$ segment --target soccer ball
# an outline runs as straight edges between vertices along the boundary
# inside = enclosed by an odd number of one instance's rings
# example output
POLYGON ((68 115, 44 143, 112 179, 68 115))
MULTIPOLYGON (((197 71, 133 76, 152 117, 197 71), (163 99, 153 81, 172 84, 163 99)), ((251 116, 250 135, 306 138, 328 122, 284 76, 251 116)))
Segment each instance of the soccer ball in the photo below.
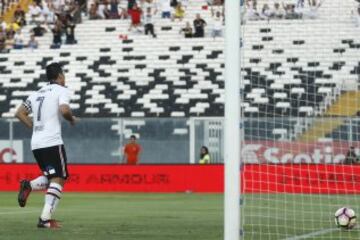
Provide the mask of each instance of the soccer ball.
POLYGON ((353 210, 350 208, 345 207, 338 209, 335 213, 335 222, 337 226, 346 229, 352 229, 356 224, 356 216, 354 210, 353 210))

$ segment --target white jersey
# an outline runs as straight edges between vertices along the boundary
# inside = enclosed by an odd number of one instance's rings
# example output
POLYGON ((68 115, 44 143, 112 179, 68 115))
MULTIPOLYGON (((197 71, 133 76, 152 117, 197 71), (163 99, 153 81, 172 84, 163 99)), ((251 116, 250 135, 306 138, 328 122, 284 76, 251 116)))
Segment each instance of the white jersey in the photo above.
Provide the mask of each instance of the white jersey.
POLYGON ((33 113, 33 132, 32 136, 31 145, 32 150, 60 145, 64 144, 61 134, 61 114, 59 110, 59 106, 64 104, 69 105, 70 103, 71 92, 68 89, 57 84, 49 84, 36 92, 30 95, 27 100, 23 103, 24 107, 28 110, 29 113, 33 113))

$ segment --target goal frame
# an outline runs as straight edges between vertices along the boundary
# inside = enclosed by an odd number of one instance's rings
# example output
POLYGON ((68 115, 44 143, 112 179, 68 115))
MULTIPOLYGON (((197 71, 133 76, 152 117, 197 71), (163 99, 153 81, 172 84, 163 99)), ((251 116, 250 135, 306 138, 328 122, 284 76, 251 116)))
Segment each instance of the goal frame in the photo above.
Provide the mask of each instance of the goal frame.
POLYGON ((240 108, 241 104, 240 91, 240 74, 241 70, 240 63, 240 7, 241 1, 237 0, 227 0, 225 3, 225 85, 225 127, 224 137, 225 141, 224 148, 224 176, 225 180, 224 199, 224 240, 240 240, 240 165, 241 161, 240 156, 241 149, 240 134, 240 108))

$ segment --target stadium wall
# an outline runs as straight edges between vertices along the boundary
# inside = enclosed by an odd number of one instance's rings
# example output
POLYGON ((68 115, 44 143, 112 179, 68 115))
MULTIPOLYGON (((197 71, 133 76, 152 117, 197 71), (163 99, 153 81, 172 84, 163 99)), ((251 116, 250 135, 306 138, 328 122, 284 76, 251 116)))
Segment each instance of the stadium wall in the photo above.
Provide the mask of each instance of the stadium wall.
MULTIPOLYGON (((207 193, 223 193, 223 165, 141 165, 137 166, 111 165, 71 164, 69 168, 71 176, 66 187, 66 191, 87 192, 148 192, 169 193, 184 192, 207 193)), ((310 164, 248 164, 244 166, 242 191, 246 193, 298 193, 333 194, 360 194, 360 165, 310 164)), ((31 179, 40 174, 36 164, 0 164, 0 191, 17 191, 19 182, 23 178, 31 179)))

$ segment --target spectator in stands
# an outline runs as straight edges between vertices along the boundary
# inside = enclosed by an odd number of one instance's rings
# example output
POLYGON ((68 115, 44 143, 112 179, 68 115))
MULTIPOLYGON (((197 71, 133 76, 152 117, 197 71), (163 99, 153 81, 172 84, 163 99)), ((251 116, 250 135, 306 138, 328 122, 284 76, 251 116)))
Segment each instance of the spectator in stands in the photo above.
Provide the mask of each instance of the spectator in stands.
POLYGON ((15 34, 14 37, 14 43, 13 48, 16 49, 22 49, 24 46, 24 37, 22 33, 21 29, 18 29, 15 34))
POLYGON ((128 9, 132 10, 134 5, 137 3, 137 0, 125 0, 129 3, 127 5, 128 9))
POLYGON ((170 5, 171 7, 176 8, 176 7, 178 4, 178 0, 171 0, 170 5))
POLYGON ((301 14, 296 12, 295 9, 295 5, 293 4, 285 4, 287 5, 283 5, 283 6, 285 10, 285 19, 298 19, 302 18, 302 15, 301 14))
POLYGON ((36 28, 35 26, 31 31, 33 35, 34 33, 34 36, 39 37, 43 36, 47 31, 44 27, 42 27, 40 22, 37 22, 36 24, 36 28))
POLYGON ((156 15, 157 13, 157 4, 155 4, 153 0, 143 0, 142 4, 141 5, 142 10, 146 13, 148 8, 150 8, 153 15, 156 15))
POLYGON ((7 33, 7 35, 5 43, 7 51, 10 51, 11 47, 12 49, 14 45, 14 34, 11 34, 7 33))
POLYGON ((169 18, 169 19, 171 18, 171 14, 172 8, 170 4, 170 0, 159 0, 159 8, 161 12, 161 17, 164 18, 169 18))
POLYGON ((72 2, 72 0, 64 0, 64 4, 59 12, 56 13, 60 14, 64 14, 64 12, 68 12, 70 9, 70 5, 72 2))
POLYGON ((45 24, 54 24, 55 20, 56 20, 55 11, 52 1, 47 1, 49 2, 45 2, 44 6, 43 4, 42 12, 43 20, 45 24))
POLYGON ((356 27, 359 27, 360 25, 360 4, 357 9, 355 15, 353 11, 351 13, 352 17, 356 27))
POLYGON ((64 5, 63 7, 64 3, 64 0, 52 0, 52 4, 54 9, 54 12, 58 13, 62 12, 64 5))
POLYGON ((1 7, 0 12, 0 16, 3 15, 6 7, 6 1, 5 0, 1 0, 1 4, 0 5, 1 7))
POLYGON ((36 35, 32 34, 30 35, 30 39, 28 43, 27 47, 31 49, 37 49, 38 47, 38 42, 35 38, 35 36, 36 35))
POLYGON ((315 19, 318 17, 318 10, 321 6, 322 3, 321 2, 317 2, 317 0, 308 0, 309 5, 308 9, 307 9, 303 12, 303 16, 304 18, 315 19))
POLYGON ((29 11, 31 19, 30 23, 33 23, 41 19, 39 19, 41 16, 42 11, 40 7, 37 5, 35 1, 29 6, 29 11))
POLYGON ((123 8, 120 8, 121 11, 119 13, 119 18, 122 19, 127 19, 128 17, 128 13, 127 9, 123 8))
POLYGON ((305 0, 297 0, 297 2, 296 7, 299 8, 303 8, 304 6, 304 4, 305 0))
POLYGON ((278 19, 282 19, 285 15, 285 13, 283 9, 281 8, 279 3, 274 3, 274 8, 271 13, 271 18, 278 19))
POLYGON ((110 15, 109 11, 107 7, 107 2, 106 0, 102 0, 98 6, 97 11, 97 15, 102 19, 108 19, 110 15))
POLYGON ((13 39, 15 34, 20 28, 20 26, 16 23, 14 22, 10 24, 7 24, 7 28, 6 31, 7 35, 7 39, 13 39))
POLYGON ((21 25, 21 27, 26 25, 25 13, 24 9, 23 11, 20 5, 18 5, 17 8, 14 13, 14 20, 20 27, 21 25))
POLYGON ((136 136, 134 135, 133 134, 130 138, 129 143, 125 145, 124 152, 124 157, 123 162, 129 165, 137 165, 139 161, 139 156, 141 152, 141 147, 136 141, 136 136), (126 163, 125 161, 126 158, 126 163))
POLYGON ((6 47, 6 35, 5 31, 0 28, 0 53, 4 53, 7 52, 6 47))
POLYGON ((179 19, 181 22, 182 20, 183 19, 185 15, 185 11, 181 3, 179 2, 176 7, 174 11, 174 13, 172 17, 173 22, 175 19, 179 19))
POLYGON ((97 5, 93 3, 94 4, 91 4, 89 11, 89 19, 92 20, 101 19, 101 18, 98 14, 98 10, 97 5))
POLYGON ((0 24, 1 22, 0 27, 2 30, 2 32, 6 32, 7 26, 6 22, 2 20, 4 19, 0 16, 0 24))
POLYGON ((128 14, 131 18, 131 15, 133 8, 136 3, 136 0, 127 0, 128 2, 127 8, 128 10, 128 14))
POLYGON ((352 146, 351 146, 348 152, 344 161, 344 164, 357 164, 359 163, 359 159, 355 151, 355 148, 352 146))
POLYGON ((193 36, 192 28, 190 22, 186 22, 186 26, 180 30, 180 33, 184 33, 184 37, 187 38, 192 38, 193 36))
POLYGON ((87 11, 87 0, 75 0, 75 1, 79 7, 81 13, 85 13, 86 15, 87 11))
POLYGON ((73 18, 69 15, 68 14, 67 19, 65 26, 66 40, 66 44, 76 44, 77 42, 75 38, 75 31, 74 31, 76 26, 74 22, 73 23, 73 18))
POLYGON ((61 42, 62 30, 62 24, 58 19, 58 22, 57 20, 53 29, 52 28, 53 36, 53 42, 51 46, 52 49, 60 48, 62 41, 61 42))
POLYGON ((111 0, 110 3, 109 18, 112 19, 118 19, 120 17, 118 5, 119 4, 118 0, 111 0))
POLYGON ((14 35, 16 31, 21 28, 14 20, 11 24, 7 24, 7 29, 9 30, 13 30, 14 32, 13 31, 14 35))
POLYGON ((202 146, 200 152, 200 157, 199 164, 209 164, 210 162, 210 157, 208 149, 206 146, 202 146))
POLYGON ((196 14, 196 18, 193 23, 194 24, 194 28, 195 32, 194 33, 194 37, 198 38, 203 37, 204 37, 205 33, 204 29, 206 25, 206 24, 205 20, 202 19, 200 15, 201 14, 196 14))
POLYGON ((213 23, 212 32, 212 36, 215 40, 216 37, 222 37, 223 21, 223 16, 221 12, 217 10, 215 14, 214 11, 213 7, 211 7, 211 11, 213 23))
POLYGON ((142 11, 140 7, 135 3, 131 12, 131 23, 129 29, 130 32, 134 27, 137 30, 135 31, 141 32, 140 28, 139 28, 141 24, 141 19, 142 11))
POLYGON ((264 4, 260 15, 260 18, 264 20, 269 20, 272 14, 270 9, 268 5, 269 4, 264 4))
POLYGON ((37 5, 40 6, 41 9, 41 5, 43 0, 34 0, 34 3, 35 1, 37 5))
POLYGON ((250 0, 246 2, 246 7, 247 5, 246 11, 247 9, 246 14, 246 19, 249 20, 258 20, 260 19, 260 15, 257 10, 257 3, 256 1, 252 1, 250 0))
POLYGON ((72 18, 72 22, 75 24, 78 24, 82 22, 81 9, 81 8, 78 2, 77 1, 73 1, 70 6, 70 10, 69 8, 68 13, 72 18))
POLYGON ((144 16, 144 25, 145 35, 148 35, 149 32, 153 37, 154 38, 156 38, 156 34, 154 32, 154 26, 153 22, 152 9, 149 7, 148 7, 144 16))

